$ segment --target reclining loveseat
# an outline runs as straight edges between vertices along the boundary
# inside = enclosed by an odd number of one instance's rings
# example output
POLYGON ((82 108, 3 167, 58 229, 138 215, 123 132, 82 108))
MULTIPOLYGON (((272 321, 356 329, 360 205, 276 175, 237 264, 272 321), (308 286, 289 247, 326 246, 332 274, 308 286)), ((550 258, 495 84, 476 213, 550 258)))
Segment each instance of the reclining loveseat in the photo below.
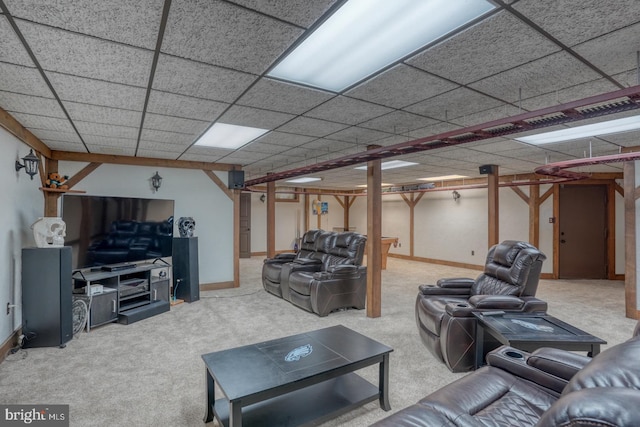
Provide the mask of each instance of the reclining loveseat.
POLYGON ((266 291, 282 298, 303 309, 321 316, 325 316, 338 309, 349 308, 364 309, 366 300, 366 267, 362 265, 366 241, 366 237, 353 232, 331 232, 320 230, 309 230, 302 236, 300 250, 295 254, 280 254, 273 258, 264 260, 262 275, 263 286, 266 291))
POLYGON ((441 427, 534 426, 545 427, 560 426, 583 427, 640 427, 640 340, 638 322, 632 339, 608 349, 592 358, 553 348, 540 348, 530 354, 507 346, 500 347, 487 355, 488 365, 436 391, 417 403, 372 425, 378 427, 441 427))
MULTIPOLYGON (((507 240, 490 248, 487 255, 484 270, 475 280, 470 278, 450 278, 438 280, 437 285, 420 285, 415 305, 415 317, 420 337, 423 343, 436 358, 444 362, 452 372, 461 372, 472 370, 475 365, 475 330, 477 322, 473 312, 484 311, 547 312, 547 303, 535 297, 543 262, 546 258, 544 254, 527 242, 507 240)), ((494 344, 485 342, 485 348, 489 350, 498 346, 498 342, 494 344)))

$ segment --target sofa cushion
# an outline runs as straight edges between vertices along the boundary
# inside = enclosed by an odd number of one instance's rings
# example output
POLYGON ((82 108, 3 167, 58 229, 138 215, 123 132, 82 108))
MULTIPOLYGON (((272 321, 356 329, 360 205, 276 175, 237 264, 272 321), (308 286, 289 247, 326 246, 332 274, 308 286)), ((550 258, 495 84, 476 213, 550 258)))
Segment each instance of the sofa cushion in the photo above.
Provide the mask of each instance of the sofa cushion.
POLYGON ((299 294, 309 296, 311 291, 311 284, 313 280, 313 272, 293 272, 289 277, 289 289, 299 294))
POLYGON ((282 268, 282 264, 272 263, 274 264, 266 264, 266 262, 263 266, 263 277, 274 283, 280 283, 281 274, 282 268))

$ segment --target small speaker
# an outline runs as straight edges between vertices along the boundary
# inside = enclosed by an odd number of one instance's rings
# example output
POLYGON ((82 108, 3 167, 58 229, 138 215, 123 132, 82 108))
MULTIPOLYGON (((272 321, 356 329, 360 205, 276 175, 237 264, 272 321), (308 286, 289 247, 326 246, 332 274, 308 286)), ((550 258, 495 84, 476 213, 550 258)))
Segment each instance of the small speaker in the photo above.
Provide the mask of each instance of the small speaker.
POLYGON ((228 189, 240 189, 244 188, 244 171, 240 170, 229 170, 228 173, 228 189))
POLYGON ((479 173, 482 174, 489 174, 494 173, 495 169, 495 165, 483 165, 479 167, 479 173))

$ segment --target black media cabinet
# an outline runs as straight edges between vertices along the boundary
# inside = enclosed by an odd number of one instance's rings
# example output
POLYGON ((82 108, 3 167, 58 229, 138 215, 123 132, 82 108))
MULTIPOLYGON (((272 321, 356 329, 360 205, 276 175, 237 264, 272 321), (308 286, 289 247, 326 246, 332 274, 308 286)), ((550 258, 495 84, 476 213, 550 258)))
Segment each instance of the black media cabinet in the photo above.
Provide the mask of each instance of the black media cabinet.
POLYGON ((124 324, 132 323, 170 310, 169 286, 170 282, 169 273, 170 266, 150 263, 141 263, 132 268, 107 270, 86 270, 76 271, 72 274, 74 294, 83 296, 89 300, 89 318, 87 329, 107 323, 117 321, 124 324))

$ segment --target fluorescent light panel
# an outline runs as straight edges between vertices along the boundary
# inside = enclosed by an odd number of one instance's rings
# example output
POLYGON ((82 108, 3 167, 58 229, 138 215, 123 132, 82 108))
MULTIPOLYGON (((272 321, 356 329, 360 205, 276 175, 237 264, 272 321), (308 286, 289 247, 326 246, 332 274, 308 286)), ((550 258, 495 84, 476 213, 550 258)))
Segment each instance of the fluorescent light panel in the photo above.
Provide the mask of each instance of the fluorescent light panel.
POLYGON ((437 176, 424 178, 420 178, 417 180, 428 181, 444 181, 448 180, 459 179, 468 178, 468 176, 456 175, 445 175, 441 176, 437 176))
POLYGON ((452 31, 495 8, 492 4, 484 0, 349 0, 268 73, 269 76, 337 92, 341 91, 452 31))
POLYGON ((285 181, 285 182, 290 183, 306 183, 310 182, 321 181, 322 179, 323 178, 315 177, 301 177, 303 178, 298 178, 290 180, 285 181))
MULTIPOLYGON (((394 161, 382 162, 381 165, 381 169, 384 170, 397 168, 410 166, 417 165, 418 163, 399 160, 392 160, 394 161)), ((366 165, 364 166, 360 166, 355 168, 355 169, 360 170, 367 170, 367 166, 366 165)))
POLYGON ((236 149, 241 147, 261 136, 266 133, 269 129, 264 129, 242 126, 220 123, 215 123, 208 131, 199 138, 195 145, 229 149, 236 149))
POLYGON ((560 142, 602 135, 606 135, 625 132, 640 129, 640 116, 634 116, 625 118, 612 120, 604 122, 581 126, 533 135, 517 138, 514 139, 523 142, 538 145, 560 142))

